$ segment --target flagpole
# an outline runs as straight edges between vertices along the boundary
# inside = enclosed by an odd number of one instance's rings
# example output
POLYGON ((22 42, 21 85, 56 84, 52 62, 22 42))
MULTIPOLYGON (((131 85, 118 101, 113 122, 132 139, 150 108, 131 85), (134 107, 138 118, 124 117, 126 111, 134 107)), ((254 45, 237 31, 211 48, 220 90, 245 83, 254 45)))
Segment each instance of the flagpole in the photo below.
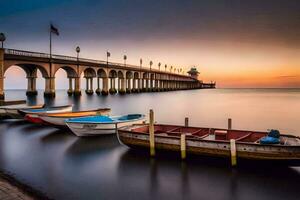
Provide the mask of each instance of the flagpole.
POLYGON ((50 28, 50 60, 52 57, 52 36, 51 31, 52 33, 51 28, 50 26, 50 28))

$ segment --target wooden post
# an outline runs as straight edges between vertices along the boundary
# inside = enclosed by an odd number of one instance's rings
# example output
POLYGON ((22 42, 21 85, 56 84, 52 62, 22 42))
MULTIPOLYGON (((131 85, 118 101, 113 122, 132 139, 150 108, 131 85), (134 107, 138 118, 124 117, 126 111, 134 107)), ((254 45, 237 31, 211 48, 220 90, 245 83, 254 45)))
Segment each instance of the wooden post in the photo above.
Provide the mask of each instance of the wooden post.
POLYGON ((231 158, 231 164, 232 166, 236 166, 237 164, 237 157, 236 148, 236 144, 234 139, 231 139, 230 142, 231 158))
POLYGON ((232 119, 230 117, 228 120, 228 130, 231 130, 232 128, 232 119))
POLYGON ((189 122, 189 118, 187 116, 185 119, 185 127, 188 127, 189 122))
POLYGON ((180 147, 181 145, 181 158, 184 159, 186 158, 186 138, 185 134, 181 134, 180 145, 181 143, 180 147))
POLYGON ((149 122, 150 120, 149 125, 149 133, 150 137, 149 135, 150 143, 150 156, 155 156, 155 144, 154 129, 154 113, 152 109, 150 109, 149 122))

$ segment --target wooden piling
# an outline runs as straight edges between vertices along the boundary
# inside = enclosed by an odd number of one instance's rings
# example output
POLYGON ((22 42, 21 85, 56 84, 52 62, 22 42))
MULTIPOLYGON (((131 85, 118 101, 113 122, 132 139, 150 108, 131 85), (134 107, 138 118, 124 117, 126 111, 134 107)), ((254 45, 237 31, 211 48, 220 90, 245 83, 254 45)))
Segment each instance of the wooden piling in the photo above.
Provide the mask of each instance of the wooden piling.
POLYGON ((150 137, 149 135, 150 145, 150 156, 155 156, 155 144, 154 129, 154 113, 152 109, 150 110, 149 119, 149 133, 150 137))
POLYGON ((230 118, 228 118, 228 130, 231 130, 232 128, 232 119, 230 118))
POLYGON ((181 150, 181 158, 184 159, 186 158, 186 138, 185 134, 181 134, 180 144, 181 150))
POLYGON ((234 139, 231 139, 230 141, 230 145, 231 159, 231 164, 232 166, 236 166, 237 164, 237 157, 236 148, 236 144, 234 139))
POLYGON ((187 116, 185 119, 185 127, 188 127, 189 122, 189 118, 187 116))

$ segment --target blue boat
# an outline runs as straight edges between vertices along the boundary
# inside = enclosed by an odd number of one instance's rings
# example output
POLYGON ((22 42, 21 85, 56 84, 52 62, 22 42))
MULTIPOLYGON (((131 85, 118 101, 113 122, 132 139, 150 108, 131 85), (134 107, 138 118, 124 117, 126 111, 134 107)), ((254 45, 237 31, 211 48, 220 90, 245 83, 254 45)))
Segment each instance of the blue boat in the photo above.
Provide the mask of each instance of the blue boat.
POLYGON ((72 118, 65 121, 67 125, 75 135, 80 137, 85 136, 101 135, 110 134, 114 134, 116 133, 118 128, 130 125, 137 124, 141 124, 145 119, 145 115, 139 114, 128 114, 130 115, 116 116, 100 116, 102 115, 95 116, 72 118))

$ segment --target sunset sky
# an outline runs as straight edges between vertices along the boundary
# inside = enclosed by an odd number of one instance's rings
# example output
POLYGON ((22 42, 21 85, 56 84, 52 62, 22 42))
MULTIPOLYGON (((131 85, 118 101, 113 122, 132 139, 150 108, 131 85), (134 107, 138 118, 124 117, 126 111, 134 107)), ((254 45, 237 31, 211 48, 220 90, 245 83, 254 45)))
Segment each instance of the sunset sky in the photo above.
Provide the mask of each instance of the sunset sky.
MULTIPOLYGON (((282 87, 300 87, 300 1, 296 0, 166 0, 84 0, 51 0, 47 1, 39 0, 11 0, 7 1, 0 1, 0 32, 5 32, 7 39, 4 47, 34 51, 49 52, 49 23, 52 22, 59 30, 60 36, 54 37, 53 46, 53 53, 76 56, 75 48, 78 44, 81 48, 81 57, 100 59, 105 60, 106 50, 111 52, 111 61, 122 62, 123 55, 126 54, 128 58, 127 63, 138 64, 141 57, 146 64, 152 59, 156 67, 158 62, 177 67, 184 67, 186 71, 192 66, 196 66, 201 73, 201 78, 205 81, 217 81, 219 87, 251 88, 282 87)), ((15 67, 6 73, 5 88, 19 88, 16 79, 25 82, 24 73, 15 67)), ((66 73, 59 71, 57 83, 57 88, 65 88, 67 84, 66 73)))

